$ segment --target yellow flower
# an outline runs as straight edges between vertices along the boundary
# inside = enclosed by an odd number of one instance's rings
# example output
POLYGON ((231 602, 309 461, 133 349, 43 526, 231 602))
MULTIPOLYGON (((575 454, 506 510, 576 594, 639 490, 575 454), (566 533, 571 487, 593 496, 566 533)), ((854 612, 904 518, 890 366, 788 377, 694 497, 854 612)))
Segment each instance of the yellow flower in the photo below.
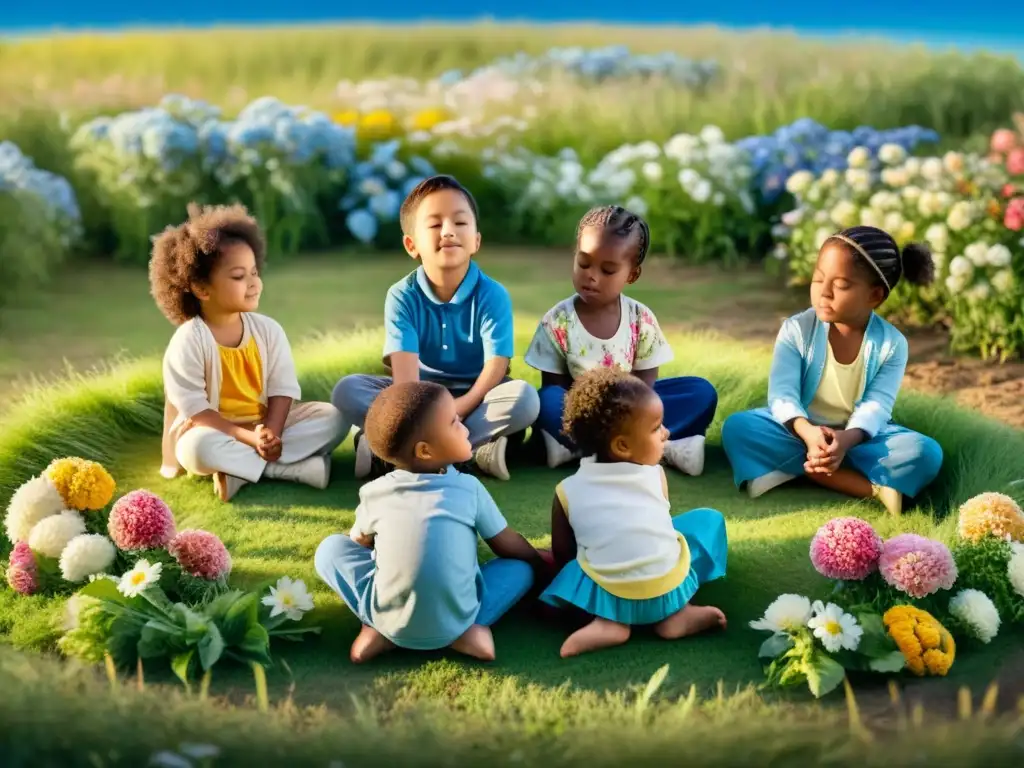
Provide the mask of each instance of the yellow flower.
POLYGON ((955 643, 950 633, 930 613, 909 605, 900 605, 890 609, 883 615, 883 621, 889 633, 906 659, 908 669, 916 675, 921 676, 927 675, 946 676, 955 658, 955 643))
POLYGON ((54 485, 68 508, 74 510, 101 510, 109 504, 115 491, 115 481, 103 466, 96 462, 76 457, 69 457, 54 460, 44 472, 54 485))
POLYGON ((429 131, 439 124, 445 122, 451 118, 450 114, 444 109, 440 107, 435 107, 420 111, 414 115, 411 121, 411 126, 413 130, 424 131, 429 131))
POLYGON ((1024 514, 1018 504, 1011 497, 998 493, 991 492, 977 495, 963 504, 959 511, 959 536, 969 541, 976 542, 989 534, 1005 540, 1024 541, 1024 514))
POLYGON ((358 133, 367 138, 379 140, 394 137, 398 132, 398 122, 393 114, 385 109, 379 109, 370 112, 360 118, 358 128, 358 133))
POLYGON ((333 116, 334 123, 344 126, 355 126, 359 121, 360 116, 358 110, 346 110, 337 112, 333 116))

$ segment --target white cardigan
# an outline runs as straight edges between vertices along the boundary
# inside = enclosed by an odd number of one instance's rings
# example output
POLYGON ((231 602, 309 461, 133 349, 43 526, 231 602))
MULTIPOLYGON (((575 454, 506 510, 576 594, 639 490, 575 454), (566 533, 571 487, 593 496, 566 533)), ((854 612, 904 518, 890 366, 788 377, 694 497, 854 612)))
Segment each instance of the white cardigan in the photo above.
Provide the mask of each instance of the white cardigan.
MULTIPOLYGON (((221 369, 218 345, 209 328, 199 316, 180 325, 170 340, 163 359, 163 378, 165 405, 161 476, 174 478, 183 471, 175 455, 176 440, 189 428, 188 420, 205 410, 219 410, 221 369)), ((281 396, 299 400, 301 392, 288 339, 280 324, 267 316, 254 313, 242 313, 243 329, 242 346, 254 337, 262 362, 263 378, 260 402, 265 405, 270 397, 281 396)))

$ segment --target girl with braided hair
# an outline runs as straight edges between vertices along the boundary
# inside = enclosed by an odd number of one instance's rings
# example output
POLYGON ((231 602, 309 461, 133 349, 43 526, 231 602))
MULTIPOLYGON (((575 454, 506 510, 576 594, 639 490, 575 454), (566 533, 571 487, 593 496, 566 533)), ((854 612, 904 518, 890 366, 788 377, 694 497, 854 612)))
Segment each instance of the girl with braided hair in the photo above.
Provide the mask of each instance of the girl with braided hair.
POLYGON ((875 227, 858 226, 833 234, 821 247, 811 285, 811 308, 786 320, 778 335, 769 379, 767 407, 731 415, 723 424, 723 446, 734 469, 734 481, 754 498, 802 474, 821 486, 858 498, 877 498, 892 515, 901 514, 904 497, 914 497, 935 479, 942 465, 943 451, 935 440, 892 422, 892 412, 908 360, 908 342, 898 330, 875 313, 901 279, 923 286, 934 278, 934 264, 928 247, 910 243, 901 250, 889 233, 875 227))
POLYGON ((578 448, 561 427, 566 395, 575 380, 586 371, 600 367, 626 371, 653 388, 663 402, 669 438, 664 451, 665 461, 688 475, 700 475, 704 465, 704 436, 717 408, 717 393, 709 382, 699 377, 658 378, 659 367, 673 360, 673 352, 650 309, 621 292, 639 279, 650 242, 649 226, 641 217, 620 206, 602 206, 589 211, 578 225, 572 276, 575 293, 548 311, 540 322, 524 359, 527 364, 541 372, 540 413, 536 425, 545 445, 548 466, 553 468, 581 457, 578 448))

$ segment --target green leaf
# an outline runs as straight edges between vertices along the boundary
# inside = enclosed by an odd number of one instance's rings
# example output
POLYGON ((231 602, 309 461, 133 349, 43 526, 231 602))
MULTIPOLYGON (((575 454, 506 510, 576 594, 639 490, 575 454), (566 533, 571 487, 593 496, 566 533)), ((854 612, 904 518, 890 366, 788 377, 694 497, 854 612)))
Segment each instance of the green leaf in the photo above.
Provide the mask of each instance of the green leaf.
POLYGON ((129 605, 129 599, 122 595, 114 582, 104 578, 100 578, 86 585, 79 590, 80 594, 125 605, 129 605))
POLYGON ((863 630, 863 634, 857 648, 857 653, 872 659, 887 657, 897 649, 895 642, 884 628, 881 617, 872 613, 866 613, 858 616, 858 620, 863 630))
POLYGON ((774 658, 794 647, 793 641, 788 635, 782 634, 774 634, 763 642, 758 653, 759 658, 774 658))
POLYGON ((184 640, 190 645, 195 645, 201 641, 213 625, 207 618, 181 603, 176 603, 173 611, 175 618, 183 627, 184 640))
POLYGON ((175 656, 171 660, 171 668, 175 675, 182 681, 184 685, 188 686, 190 679, 190 670, 195 653, 195 649, 190 648, 186 651, 175 656))
POLYGON ((144 659, 160 657, 169 655, 172 649, 172 635, 153 625, 148 624, 143 627, 137 648, 139 656, 144 659))
POLYGON ((229 645, 237 645, 241 644, 250 628, 259 625, 258 608, 258 595, 254 593, 242 594, 227 610, 219 624, 225 642, 229 645))
POLYGON ((820 698, 835 689, 845 677, 845 669, 837 662, 825 653, 818 652, 814 654, 807 666, 806 672, 808 685, 811 692, 816 698, 820 698))
POLYGON ((211 669, 214 664, 221 658, 225 648, 225 644, 217 625, 211 622, 206 627, 206 633, 198 643, 198 647, 200 663, 204 671, 211 669))
POLYGON ((636 708, 639 713, 646 709, 655 693, 659 690, 666 680, 669 670, 669 665, 665 664, 653 673, 644 690, 636 702, 636 708))
POLYGON ((238 648, 243 651, 251 653, 264 654, 268 653, 270 639, 269 635, 264 627, 258 623, 249 627, 241 643, 238 644, 238 648))
POLYGON ((219 622, 226 617, 232 607, 242 598, 246 596, 246 593, 240 590, 231 590, 218 596, 202 609, 202 613, 211 618, 219 622))
POLYGON ((895 650, 887 656, 871 659, 869 662, 869 668, 873 671, 881 673, 895 673, 899 672, 904 668, 906 661, 904 656, 901 651, 895 650))

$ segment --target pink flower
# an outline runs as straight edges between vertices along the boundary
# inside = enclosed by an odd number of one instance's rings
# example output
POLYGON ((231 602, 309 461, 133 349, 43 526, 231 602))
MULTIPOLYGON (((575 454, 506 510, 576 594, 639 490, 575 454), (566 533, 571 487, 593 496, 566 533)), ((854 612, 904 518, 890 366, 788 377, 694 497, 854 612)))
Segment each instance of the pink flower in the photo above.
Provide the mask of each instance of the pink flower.
POLYGON ((1024 148, 1016 148, 1011 151, 1007 157, 1006 166, 1008 172, 1014 176, 1024 174, 1024 148))
POLYGON ((606 352, 603 357, 601 361, 601 365, 606 368, 610 368, 615 367, 615 363, 613 355, 609 352, 606 352))
POLYGON ((922 598, 941 589, 951 589, 957 577, 957 568, 949 549, 941 542, 914 534, 909 533, 899 535, 885 542, 879 564, 880 572, 887 583, 915 598, 922 598))
POLYGON ((1004 217, 1004 224, 1008 230, 1017 232, 1024 228, 1024 197, 1013 198, 1008 204, 1004 217))
POLYGON ((169 542, 168 551, 185 571, 195 577, 210 580, 226 577, 230 572, 232 565, 230 556, 225 546, 216 535, 203 530, 189 529, 180 532, 169 542))
POLYGON ((558 345, 563 351, 567 351, 568 347, 567 329, 555 327, 552 331, 558 345))
POLYGON ((154 494, 146 490, 135 490, 118 499, 111 509, 108 525, 108 532, 117 547, 123 550, 136 550, 162 548, 168 544, 175 534, 175 523, 172 512, 165 502, 154 494))
POLYGON ((1016 189, 1015 185, 1011 183, 1007 183, 1002 187, 1001 194, 1004 199, 1008 199, 1012 197, 1016 194, 1016 189))
POLYGON ((36 592, 39 586, 37 566, 34 554, 28 544, 23 541, 19 541, 11 552, 6 577, 9 585, 17 592, 23 595, 30 595, 36 592))
POLYGON ((993 152, 1004 154, 1009 152, 1016 147, 1017 141, 1017 137, 1013 130, 1005 129, 998 129, 992 135, 990 141, 990 147, 993 152))
POLYGON ((810 550, 811 560, 817 571, 828 578, 846 580, 862 580, 876 569, 883 550, 883 541, 869 523, 855 517, 842 517, 833 519, 820 527, 811 541, 810 550))

